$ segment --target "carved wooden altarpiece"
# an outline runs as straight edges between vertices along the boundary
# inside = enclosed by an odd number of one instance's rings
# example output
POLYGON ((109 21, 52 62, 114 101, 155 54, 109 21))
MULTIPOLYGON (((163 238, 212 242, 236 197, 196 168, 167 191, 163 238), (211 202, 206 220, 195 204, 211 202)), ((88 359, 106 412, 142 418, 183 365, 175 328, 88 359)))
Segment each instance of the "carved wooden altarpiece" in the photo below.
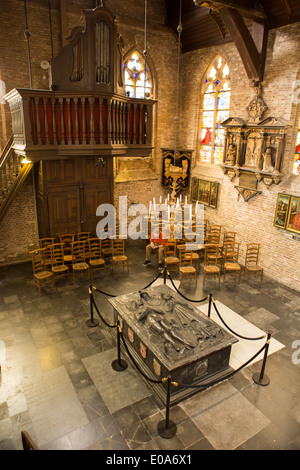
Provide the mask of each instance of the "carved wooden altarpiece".
POLYGON ((246 109, 248 113, 249 119, 247 122, 240 118, 236 117, 230 117, 221 124, 226 130, 223 160, 221 167, 224 172, 232 181, 238 177, 239 179, 239 184, 234 186, 247 202, 256 195, 262 193, 258 188, 259 182, 263 182, 266 187, 270 187, 273 184, 279 184, 283 176, 281 169, 286 136, 286 131, 288 124, 282 119, 274 117, 268 117, 263 120, 263 116, 268 107, 259 93, 256 97, 251 101, 246 109))

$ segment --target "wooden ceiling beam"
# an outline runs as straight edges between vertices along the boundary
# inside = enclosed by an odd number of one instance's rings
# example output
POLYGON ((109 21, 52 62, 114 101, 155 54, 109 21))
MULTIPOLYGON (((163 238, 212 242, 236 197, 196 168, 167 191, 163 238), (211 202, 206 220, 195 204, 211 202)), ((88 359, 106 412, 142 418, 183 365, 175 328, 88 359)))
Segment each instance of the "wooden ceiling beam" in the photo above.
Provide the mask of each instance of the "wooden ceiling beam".
POLYGON ((219 13, 235 44, 242 60, 251 85, 254 86, 263 81, 264 75, 266 52, 267 39, 268 35, 267 23, 259 21, 253 23, 253 37, 251 34, 245 23, 245 22, 239 11, 229 8, 222 8, 219 13))
POLYGON ((193 0, 195 5, 196 5, 211 9, 220 10, 223 8, 230 8, 236 10, 246 17, 253 19, 267 19, 267 16, 263 8, 259 2, 255 2, 259 5, 253 8, 253 1, 249 0, 215 0, 209 1, 193 0))

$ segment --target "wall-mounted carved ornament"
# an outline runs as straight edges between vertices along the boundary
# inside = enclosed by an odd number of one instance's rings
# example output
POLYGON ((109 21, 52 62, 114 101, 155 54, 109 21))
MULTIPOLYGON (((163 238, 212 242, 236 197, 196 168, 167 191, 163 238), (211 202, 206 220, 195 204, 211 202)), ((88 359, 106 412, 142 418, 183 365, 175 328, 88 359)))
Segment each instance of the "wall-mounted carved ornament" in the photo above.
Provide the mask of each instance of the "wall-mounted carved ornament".
POLYGON ((265 186, 269 188, 272 184, 279 184, 283 176, 281 172, 282 161, 288 123, 282 119, 274 117, 269 117, 262 119, 265 112, 268 108, 261 96, 257 95, 249 104, 247 108, 249 116, 248 123, 239 117, 230 117, 221 124, 226 130, 223 160, 221 167, 224 172, 232 182, 235 178, 239 177, 241 181, 236 187, 239 192, 243 197, 246 202, 256 194, 262 193, 253 186, 253 181, 257 183, 263 182, 265 186), (243 179, 243 175, 251 175, 252 184, 249 186, 249 178, 246 183, 243 179))

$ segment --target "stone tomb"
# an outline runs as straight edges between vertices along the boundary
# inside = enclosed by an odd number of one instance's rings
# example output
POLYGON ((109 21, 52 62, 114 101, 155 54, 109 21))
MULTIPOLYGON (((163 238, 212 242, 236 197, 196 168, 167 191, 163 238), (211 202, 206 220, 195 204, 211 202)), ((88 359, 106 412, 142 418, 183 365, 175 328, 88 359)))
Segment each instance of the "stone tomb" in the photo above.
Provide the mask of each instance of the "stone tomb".
MULTIPOLYGON (((238 340, 197 309, 192 303, 187 301, 179 294, 164 284, 136 292, 109 299, 114 308, 115 320, 120 320, 123 335, 129 350, 141 370, 152 379, 157 380, 171 376, 172 381, 177 382, 178 386, 171 386, 171 405, 199 391, 199 389, 185 386, 193 384, 207 383, 226 376, 232 370, 229 365, 231 346, 238 340)), ((148 382, 159 397, 165 404, 167 382, 160 384, 151 383, 148 379, 148 382)))

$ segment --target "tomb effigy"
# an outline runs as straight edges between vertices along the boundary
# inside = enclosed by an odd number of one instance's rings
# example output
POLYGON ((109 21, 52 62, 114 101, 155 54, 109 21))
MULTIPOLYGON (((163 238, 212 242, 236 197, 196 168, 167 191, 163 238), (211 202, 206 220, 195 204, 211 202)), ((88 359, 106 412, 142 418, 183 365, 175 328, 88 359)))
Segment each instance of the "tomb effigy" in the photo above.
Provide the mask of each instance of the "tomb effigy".
MULTIPOLYGON (((172 404, 181 400, 199 391, 199 384, 221 379, 233 370, 229 365, 231 347, 238 340, 204 314, 190 302, 181 297, 179 293, 163 284, 155 287, 151 287, 132 293, 115 297, 109 300, 114 309, 115 320, 119 320, 123 336, 129 351, 141 370, 153 379, 161 379, 169 376, 179 385, 172 388, 171 397, 172 404)), ((150 383, 154 391, 164 403, 166 392, 164 383, 150 383)))

